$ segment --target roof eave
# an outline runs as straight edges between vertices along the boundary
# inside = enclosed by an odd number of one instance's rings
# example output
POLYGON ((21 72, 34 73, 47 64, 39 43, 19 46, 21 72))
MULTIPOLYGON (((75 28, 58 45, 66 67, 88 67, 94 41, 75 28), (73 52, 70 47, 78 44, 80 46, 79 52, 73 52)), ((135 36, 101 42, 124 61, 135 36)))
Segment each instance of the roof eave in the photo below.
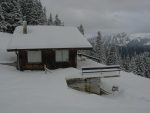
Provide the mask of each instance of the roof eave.
POLYGON ((70 49, 83 50, 92 50, 92 47, 82 47, 80 48, 35 48, 21 49, 7 49, 8 52, 18 51, 25 50, 46 50, 51 49, 55 50, 60 49, 70 49))

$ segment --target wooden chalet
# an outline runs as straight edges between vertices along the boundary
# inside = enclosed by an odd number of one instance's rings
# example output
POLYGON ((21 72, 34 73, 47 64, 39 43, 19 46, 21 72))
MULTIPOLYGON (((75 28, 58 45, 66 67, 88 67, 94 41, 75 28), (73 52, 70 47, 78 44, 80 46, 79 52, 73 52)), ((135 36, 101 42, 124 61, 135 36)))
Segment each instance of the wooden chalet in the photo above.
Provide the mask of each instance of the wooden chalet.
POLYGON ((45 66, 50 69, 63 68, 72 67, 76 67, 77 65, 77 51, 80 50, 87 49, 91 49, 92 47, 85 37, 79 32, 77 28, 72 27, 56 26, 27 26, 26 22, 24 22, 23 26, 20 26, 15 29, 13 36, 8 46, 7 51, 10 52, 16 52, 17 61, 16 66, 18 70, 44 70, 45 66))

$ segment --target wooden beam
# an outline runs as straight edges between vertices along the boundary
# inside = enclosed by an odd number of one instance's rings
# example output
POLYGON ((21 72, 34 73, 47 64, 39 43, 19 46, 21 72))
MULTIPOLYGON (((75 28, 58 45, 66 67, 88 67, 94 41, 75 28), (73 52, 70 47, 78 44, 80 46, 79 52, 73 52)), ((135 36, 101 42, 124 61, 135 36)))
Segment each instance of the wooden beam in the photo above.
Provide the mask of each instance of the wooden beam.
POLYGON ((28 52, 28 50, 32 51, 39 50, 58 50, 67 49, 71 50, 69 49, 80 50, 91 50, 93 48, 89 47, 87 47, 79 48, 81 47, 77 48, 72 47, 68 48, 35 48, 21 49, 17 48, 19 49, 7 49, 8 52, 18 51, 23 50, 27 50, 28 52))

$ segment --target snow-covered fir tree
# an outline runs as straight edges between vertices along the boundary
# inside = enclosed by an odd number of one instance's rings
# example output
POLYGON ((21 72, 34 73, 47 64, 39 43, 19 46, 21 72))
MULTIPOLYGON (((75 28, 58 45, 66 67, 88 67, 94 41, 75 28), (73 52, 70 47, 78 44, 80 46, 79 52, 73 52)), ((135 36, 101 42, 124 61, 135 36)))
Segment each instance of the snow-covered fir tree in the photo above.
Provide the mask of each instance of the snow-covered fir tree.
POLYGON ((136 64, 136 60, 135 56, 133 56, 130 61, 129 70, 129 72, 137 73, 137 70, 136 72, 137 68, 136 64))
POLYGON ((8 24, 5 20, 5 18, 3 14, 3 11, 1 5, 0 6, 0 32, 5 32, 7 29, 7 24, 8 24))
POLYGON ((142 77, 143 69, 142 60, 141 62, 142 58, 139 54, 136 59, 136 68, 137 66, 136 70, 136 74, 141 75, 142 77))
POLYGON ((56 14, 54 22, 54 25, 59 26, 64 26, 64 24, 59 18, 58 14, 56 14))
POLYGON ((126 58, 125 56, 125 58, 121 60, 121 65, 122 69, 128 72, 132 71, 130 69, 130 61, 131 61, 129 56, 128 54, 126 58))
POLYGON ((119 64, 119 57, 116 45, 112 45, 110 48, 110 50, 108 52, 107 61, 107 65, 115 65, 119 64))
POLYGON ((46 8, 44 13, 44 9, 40 1, 38 0, 20 0, 21 9, 23 16, 26 16, 26 20, 29 25, 42 25, 46 24, 47 21, 46 16, 46 8))
POLYGON ((44 7, 43 9, 43 7, 40 0, 39 1, 37 0, 34 1, 35 13, 35 18, 37 15, 38 19, 37 17, 38 23, 40 25, 45 25, 47 23, 46 12, 46 8, 44 7))
POLYGON ((78 28, 80 32, 84 35, 84 28, 82 24, 78 27, 78 28))
POLYGON ((143 76, 149 78, 150 78, 150 70, 149 67, 150 69, 149 65, 150 66, 148 62, 148 57, 143 57, 143 61, 142 59, 143 63, 143 76))
POLYGON ((148 77, 150 73, 149 74, 150 70, 148 64, 147 60, 148 62, 147 58, 148 58, 146 53, 145 53, 138 55, 137 65, 136 63, 137 67, 137 73, 136 74, 146 77, 148 77))
POLYGON ((0 23, 0 31, 2 31, 12 33, 14 31, 15 27, 21 24, 22 22, 22 14, 20 10, 20 5, 18 1, 19 0, 0 0, 0 10, 1 8, 0 15, 1 15, 0 18, 1 22, 0 23))
POLYGON ((96 53, 96 57, 100 60, 101 63, 101 55, 102 57, 101 52, 101 47, 102 43, 101 38, 101 33, 99 31, 97 34, 96 45, 95 49, 96 53))
POLYGON ((103 63, 107 62, 106 61, 105 53, 102 41, 102 37, 101 32, 99 32, 97 33, 96 46, 95 48, 96 54, 95 56, 99 59, 99 62, 103 63))
POLYGON ((43 12, 43 24, 46 25, 47 25, 47 20, 48 22, 47 18, 47 14, 46 16, 47 10, 46 12, 46 7, 44 7, 43 12))
POLYGON ((50 15, 48 19, 48 25, 53 25, 54 24, 52 14, 51 12, 50 15))
MULTIPOLYGON (((26 20, 29 25, 35 24, 34 20, 35 22, 36 20, 35 19, 37 18, 33 17, 35 16, 31 14, 33 14, 34 4, 33 0, 20 0, 20 4, 22 13, 25 18, 26 16, 26 20)), ((37 23, 37 22, 36 21, 36 23, 37 23)))

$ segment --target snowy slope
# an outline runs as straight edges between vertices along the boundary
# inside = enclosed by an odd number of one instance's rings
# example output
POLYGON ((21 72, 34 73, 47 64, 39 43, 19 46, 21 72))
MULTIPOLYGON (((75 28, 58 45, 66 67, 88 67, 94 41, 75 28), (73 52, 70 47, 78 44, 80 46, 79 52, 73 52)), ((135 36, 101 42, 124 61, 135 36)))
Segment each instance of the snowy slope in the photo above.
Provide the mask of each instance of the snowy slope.
MULTIPOLYGON (((81 71, 77 69, 71 68, 54 70, 45 74, 44 72, 32 71, 26 71, 22 72, 18 71, 13 67, 3 66, 0 65, 0 113, 149 113, 150 109, 150 80, 148 79, 137 76, 131 73, 121 72, 121 77, 114 81, 119 85, 120 91, 118 94, 105 96, 100 96, 93 94, 89 94, 71 89, 67 87, 65 80, 66 77, 71 76, 81 76, 81 71)), ((102 65, 87 59, 86 61, 79 61, 79 68, 87 66, 97 66, 102 65)), ((101 81, 107 85, 112 85, 113 80, 108 79, 101 81)))
POLYGON ((16 61, 15 56, 16 58, 15 53, 11 53, 6 51, 6 49, 10 40, 12 36, 12 34, 4 33, 0 32, 0 63, 7 63, 16 61))

